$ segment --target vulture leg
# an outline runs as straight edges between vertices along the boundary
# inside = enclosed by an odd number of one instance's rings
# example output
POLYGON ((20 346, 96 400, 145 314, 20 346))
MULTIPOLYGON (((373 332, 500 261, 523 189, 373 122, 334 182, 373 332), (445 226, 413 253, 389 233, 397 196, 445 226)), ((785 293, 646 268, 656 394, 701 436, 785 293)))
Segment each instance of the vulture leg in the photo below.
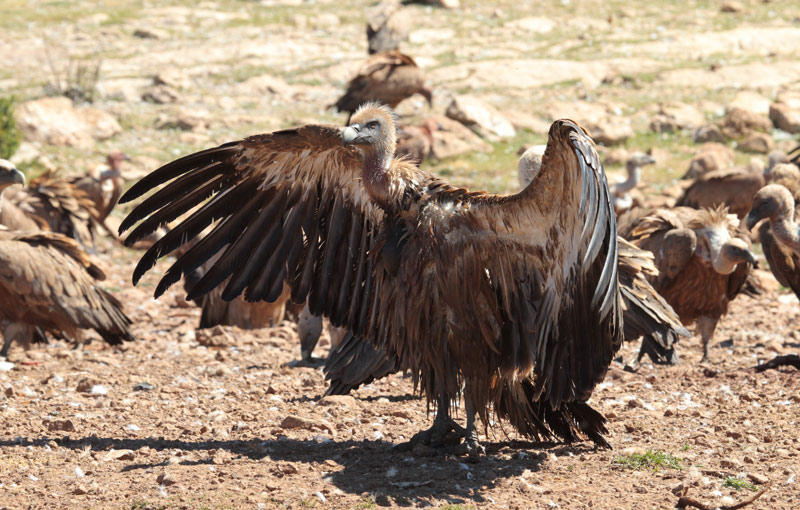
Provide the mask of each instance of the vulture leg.
POLYGON ((718 320, 712 317, 706 316, 701 316, 697 321, 697 330, 701 336, 703 347, 703 356, 701 361, 708 361, 708 355, 709 343, 715 330, 718 320))
POLYGON ((437 447, 445 445, 449 440, 452 431, 459 439, 465 437, 467 433, 466 429, 457 424, 449 415, 449 397, 443 392, 441 392, 438 399, 437 412, 432 426, 428 429, 418 432, 407 442, 398 444, 395 448, 399 451, 407 451, 411 450, 418 444, 424 444, 433 447, 437 447))
POLYGON ((32 328, 24 324, 12 323, 7 321, 3 321, 2 326, 2 330, 4 341, 2 348, 0 351, 0 357, 7 358, 10 347, 15 340, 27 350, 31 345, 33 337, 33 332, 32 328))
POLYGON ((476 425, 477 412, 472 399, 466 397, 465 404, 467 423, 465 434, 465 441, 456 448, 455 453, 462 455, 466 453, 471 461, 476 461, 481 454, 485 454, 485 448, 479 443, 476 425))
POLYGON ((301 350, 301 360, 294 364, 294 366, 320 367, 326 360, 312 357, 312 353, 317 344, 321 334, 323 326, 322 317, 311 314, 308 303, 306 303, 298 319, 298 334, 300 338, 301 350))
POLYGON ((646 354, 654 364, 665 365, 676 365, 680 361, 673 346, 666 348, 659 343, 650 335, 644 335, 642 341, 639 353, 637 359, 637 364, 646 354))

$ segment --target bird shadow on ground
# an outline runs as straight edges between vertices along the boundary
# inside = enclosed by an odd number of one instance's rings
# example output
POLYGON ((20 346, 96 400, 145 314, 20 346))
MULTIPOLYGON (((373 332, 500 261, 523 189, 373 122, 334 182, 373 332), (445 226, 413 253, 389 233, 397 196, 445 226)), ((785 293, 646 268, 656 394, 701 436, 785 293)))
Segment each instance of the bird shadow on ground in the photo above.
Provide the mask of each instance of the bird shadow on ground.
MULTIPOLYGON (((230 465, 235 466, 238 459, 246 458, 251 460, 274 463, 273 473, 281 477, 290 463, 324 463, 331 472, 325 478, 345 493, 360 495, 366 493, 382 498, 388 498, 398 506, 410 506, 432 498, 445 498, 452 503, 484 502, 482 494, 507 480, 518 477, 527 471, 536 472, 550 453, 560 456, 594 451, 594 447, 586 442, 570 445, 517 441, 485 442, 487 452, 478 462, 468 464, 464 457, 451 456, 437 451, 432 457, 417 457, 395 450, 393 444, 385 441, 348 440, 340 441, 331 440, 323 441, 290 439, 285 437, 274 439, 187 441, 178 439, 156 438, 114 438, 92 435, 81 439, 41 437, 30 439, 0 440, 0 448, 15 447, 43 447, 53 441, 61 447, 76 450, 108 451, 125 449, 134 451, 146 447, 156 450, 180 450, 188 452, 209 451, 208 457, 180 460, 180 465, 214 464, 213 454, 221 450, 231 453, 230 465)), ((168 465, 169 460, 156 463, 129 463, 121 471, 128 472, 168 465)))

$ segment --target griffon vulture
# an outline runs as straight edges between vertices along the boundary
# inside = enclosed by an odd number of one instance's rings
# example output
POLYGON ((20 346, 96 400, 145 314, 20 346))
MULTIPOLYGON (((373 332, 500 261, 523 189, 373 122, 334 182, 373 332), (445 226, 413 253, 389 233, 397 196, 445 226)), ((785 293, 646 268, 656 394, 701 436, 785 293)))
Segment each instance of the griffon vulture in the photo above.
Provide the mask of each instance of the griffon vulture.
POLYGON ((40 176, 31 180, 28 186, 19 190, 10 190, 5 197, 8 201, 30 216, 39 218, 46 223, 51 231, 65 235, 78 241, 83 247, 88 249, 93 247, 97 223, 95 219, 97 215, 94 205, 85 192, 75 187, 70 181, 54 172, 48 171, 40 176))
POLYGON ((437 442, 452 429, 466 436, 466 449, 473 455, 480 451, 475 423, 477 413, 487 425, 492 408, 497 419, 509 421, 521 434, 537 439, 577 440, 583 435, 604 446, 605 419, 586 403, 595 385, 602 380, 622 340, 622 308, 617 279, 617 236, 606 179, 593 143, 580 126, 565 119, 552 124, 542 169, 532 183, 517 195, 500 196, 458 188, 395 157, 395 121, 389 108, 369 103, 358 110, 347 128, 313 125, 251 137, 183 157, 154 171, 130 188, 120 201, 129 202, 156 188, 161 188, 137 205, 119 227, 122 232, 141 221, 125 240, 129 244, 189 212, 188 216, 145 253, 133 273, 134 284, 159 259, 213 224, 212 231, 167 269, 155 291, 156 296, 222 249, 222 257, 188 293, 193 300, 228 280, 222 297, 275 300, 288 280, 295 303, 308 299, 310 310, 397 356, 438 411, 433 426, 408 442, 437 442), (460 397, 465 401, 467 424, 465 431, 450 418, 450 404, 460 397))
POLYGON ((753 201, 753 197, 760 188, 764 186, 764 175, 733 170, 722 170, 708 173, 697 178, 684 192, 682 196, 678 198, 675 205, 689 207, 697 209, 706 208, 715 208, 721 205, 727 207, 731 214, 735 214, 741 221, 748 213, 753 201))
POLYGON ((354 77, 349 82, 346 92, 334 105, 339 112, 348 112, 350 116, 364 103, 375 101, 384 103, 394 108, 402 101, 418 93, 424 96, 428 103, 432 106, 432 91, 425 86, 425 78, 424 73, 410 56, 404 54, 397 50, 392 50, 376 54, 370 57, 354 77))
POLYGON ((642 203, 635 203, 632 192, 642 180, 642 166, 654 164, 656 161, 652 156, 641 152, 633 152, 626 160, 626 165, 627 179, 622 182, 614 184, 611 188, 612 196, 612 202, 614 206, 615 213, 619 216, 631 209, 635 205, 640 206, 642 203))
POLYGON ((124 185, 124 180, 121 174, 121 162, 130 158, 120 151, 114 151, 106 156, 106 167, 96 171, 97 175, 72 176, 69 180, 75 187, 83 191, 93 204, 97 214, 95 218, 97 222, 103 225, 105 220, 113 209, 122 193, 124 185))
POLYGON ((756 259, 750 248, 749 240, 737 227, 738 221, 723 208, 698 210, 686 207, 679 207, 674 209, 658 209, 650 214, 632 218, 626 226, 621 226, 620 232, 639 247, 651 251, 654 255, 659 274, 655 277, 649 277, 653 285, 672 307, 686 326, 696 322, 703 344, 703 359, 708 359, 708 344, 722 315, 727 314, 728 304, 741 290, 756 259))
MULTIPOLYGON (((18 232, 0 231, 0 318, 3 328, 4 341, 0 356, 6 356, 13 340, 17 340, 28 346, 34 339, 45 340, 44 332, 78 341, 81 329, 93 329, 109 344, 115 345, 133 338, 129 329, 131 322, 122 310, 120 302, 110 294, 96 286, 95 281, 104 279, 105 275, 90 259, 84 250, 73 240, 61 234, 46 232, 18 232)), ((4 189, 13 184, 24 184, 23 174, 12 166, 8 168, 3 161, 0 165, 0 198, 4 189)))
POLYGON ((438 123, 433 119, 429 119, 419 126, 402 126, 398 128, 397 138, 396 157, 404 157, 418 166, 431 154, 434 142, 433 134, 438 130, 438 123))
POLYGON ((412 23, 411 14, 402 7, 400 0, 384 0, 367 10, 366 31, 368 43, 368 51, 370 55, 381 52, 396 50, 400 42, 407 38, 412 23))

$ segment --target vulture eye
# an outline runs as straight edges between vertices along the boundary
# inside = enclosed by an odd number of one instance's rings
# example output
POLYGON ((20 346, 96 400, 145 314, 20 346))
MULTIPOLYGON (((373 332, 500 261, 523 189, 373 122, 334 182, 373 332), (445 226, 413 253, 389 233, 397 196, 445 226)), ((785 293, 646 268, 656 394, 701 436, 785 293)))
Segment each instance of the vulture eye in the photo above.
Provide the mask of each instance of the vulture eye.
POLYGON ((378 127, 378 122, 376 121, 372 121, 368 123, 367 123, 366 127, 371 130, 379 128, 378 127))

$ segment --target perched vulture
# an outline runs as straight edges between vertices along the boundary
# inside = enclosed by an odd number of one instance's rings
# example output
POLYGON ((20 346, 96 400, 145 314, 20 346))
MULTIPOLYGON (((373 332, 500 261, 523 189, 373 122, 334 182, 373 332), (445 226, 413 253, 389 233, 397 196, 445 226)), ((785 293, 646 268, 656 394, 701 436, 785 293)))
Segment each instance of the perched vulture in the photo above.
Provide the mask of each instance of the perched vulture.
POLYGON ((373 101, 384 103, 394 108, 402 101, 418 93, 424 96, 430 105, 432 105, 432 91, 425 86, 425 79, 424 72, 417 65, 412 58, 396 50, 376 54, 370 57, 355 76, 348 84, 346 92, 334 105, 339 112, 347 111, 351 116, 362 104, 373 101))
POLYGON ((83 247, 88 249, 93 247, 97 223, 95 219, 97 215, 94 205, 85 192, 77 188, 67 179, 53 172, 47 171, 39 177, 32 179, 27 187, 19 190, 10 190, 4 198, 30 216, 36 217, 45 222, 51 231, 65 235, 78 241, 83 247))
POLYGON ((395 157, 405 157, 411 162, 419 166, 431 153, 434 141, 433 134, 438 129, 437 122, 433 119, 429 119, 420 126, 403 126, 398 128, 397 139, 397 143, 395 157))
POLYGON ((641 181, 642 177, 642 167, 645 165, 655 164, 655 159, 651 156, 641 152, 634 152, 627 158, 626 163, 627 180, 616 184, 611 187, 612 197, 612 202, 614 206, 615 212, 618 216, 628 211, 635 205, 642 205, 634 203, 634 199, 631 193, 641 181))
POLYGON ((121 162, 129 158, 123 153, 116 150, 106 157, 107 167, 99 170, 96 175, 73 176, 68 180, 77 188, 83 191, 92 202, 97 215, 95 219, 100 224, 104 224, 105 220, 113 209, 122 193, 124 185, 124 180, 121 175, 121 162))
MULTIPOLYGON (((42 232, 20 232, 0 231, 0 317, 3 327, 4 342, 0 356, 6 356, 13 340, 17 340, 28 346, 34 339, 45 340, 45 332, 61 338, 80 339, 80 329, 93 329, 108 343, 114 345, 133 339, 129 327, 131 321, 123 312, 120 302, 110 294, 96 286, 96 280, 102 280, 106 277, 75 241, 58 233, 42 232)), ((22 174, 12 166, 10 170, 0 163, 0 190, 14 183, 25 183, 22 174)))
POLYGON ((680 207, 673 209, 659 209, 648 215, 627 218, 631 222, 620 226, 620 232, 638 247, 651 251, 654 255, 659 274, 649 278, 653 285, 672 307, 686 325, 696 322, 703 344, 703 359, 708 359, 708 344, 722 315, 727 313, 728 303, 739 294, 755 261, 749 241, 743 232, 738 229, 738 221, 723 208, 698 210, 686 207, 680 207))
POLYGON ((765 257, 773 274, 781 285, 790 288, 800 299, 800 227, 794 222, 795 208, 795 201, 790 191, 785 187, 779 184, 771 184, 759 190, 754 199, 752 208, 746 220, 747 230, 752 230, 761 220, 766 219, 759 227, 758 234, 765 257))
POLYGON ((400 42, 407 38, 412 23, 411 16, 407 11, 403 9, 400 0, 384 0, 367 10, 366 32, 368 43, 368 51, 370 55, 381 52, 396 50, 400 42))
POLYGON ((764 175, 733 170, 722 170, 707 173, 696 179, 684 192, 682 196, 678 198, 675 205, 689 207, 697 209, 706 208, 715 208, 719 206, 726 206, 731 213, 736 215, 739 219, 743 219, 748 213, 752 204, 754 196, 759 189, 764 186, 764 175))
POLYGON ((478 455, 476 413, 488 425, 490 412, 529 438, 572 441, 584 436, 605 447, 605 419, 586 403, 595 385, 602 380, 622 340, 622 307, 618 285, 616 227, 605 175, 591 139, 577 124, 563 119, 552 124, 541 170, 531 184, 515 195, 499 196, 455 187, 394 156, 396 135, 393 115, 387 107, 369 103, 356 111, 348 128, 313 125, 251 137, 186 156, 154 171, 134 185, 120 200, 124 203, 160 188, 137 205, 119 227, 122 232, 141 221, 125 240, 130 244, 166 223, 188 215, 145 253, 133 273, 134 283, 162 257, 210 226, 210 233, 173 263, 156 287, 156 297, 222 249, 224 253, 189 293, 188 299, 195 299, 228 280, 221 297, 232 300, 243 292, 247 300, 276 300, 288 280, 295 303, 308 299, 310 311, 396 355, 438 412, 432 428, 416 435, 407 445, 423 442, 438 444, 451 429, 466 437, 465 450, 478 455), (468 425, 465 431, 450 418, 450 405, 463 397, 468 425))

